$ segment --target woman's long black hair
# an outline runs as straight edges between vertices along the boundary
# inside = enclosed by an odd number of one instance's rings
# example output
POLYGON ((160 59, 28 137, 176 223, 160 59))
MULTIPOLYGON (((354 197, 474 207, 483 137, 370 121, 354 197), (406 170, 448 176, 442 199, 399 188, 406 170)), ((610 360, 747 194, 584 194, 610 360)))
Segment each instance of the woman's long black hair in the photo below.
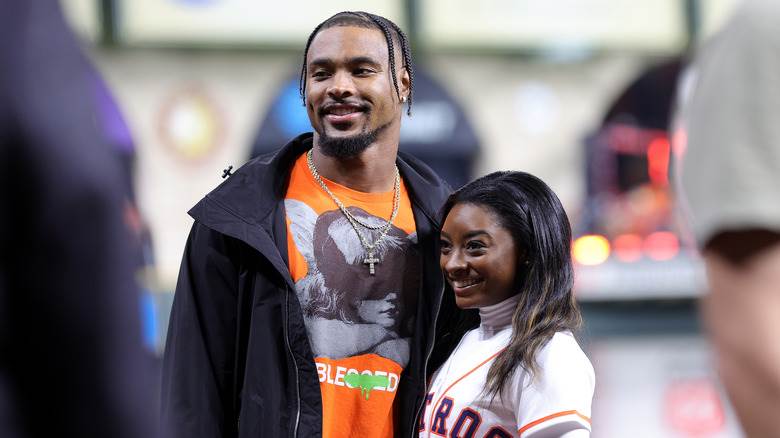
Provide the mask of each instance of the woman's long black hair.
POLYGON ((489 370, 485 389, 488 395, 501 394, 502 390, 519 365, 533 376, 538 370, 536 355, 556 332, 577 329, 581 323, 581 316, 572 292, 574 276, 570 250, 571 244, 571 228, 568 218, 560 201, 553 191, 540 179, 528 173, 515 171, 490 173, 464 186, 449 197, 442 208, 442 223, 454 206, 458 204, 471 204, 483 207, 495 214, 503 227, 512 234, 517 252, 515 274, 515 288, 520 297, 512 321, 512 334, 507 348, 497 356, 489 370))

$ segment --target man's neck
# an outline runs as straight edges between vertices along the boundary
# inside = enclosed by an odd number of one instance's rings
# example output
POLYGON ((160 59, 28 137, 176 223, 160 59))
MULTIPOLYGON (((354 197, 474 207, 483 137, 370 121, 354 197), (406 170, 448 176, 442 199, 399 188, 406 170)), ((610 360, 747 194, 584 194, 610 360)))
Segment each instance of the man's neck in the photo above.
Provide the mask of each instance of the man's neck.
POLYGON ((376 192, 385 192, 393 190, 395 178, 395 162, 398 148, 398 144, 379 142, 373 144, 356 156, 348 159, 330 157, 323 154, 315 143, 312 158, 319 174, 329 180, 354 190, 367 193, 376 192))

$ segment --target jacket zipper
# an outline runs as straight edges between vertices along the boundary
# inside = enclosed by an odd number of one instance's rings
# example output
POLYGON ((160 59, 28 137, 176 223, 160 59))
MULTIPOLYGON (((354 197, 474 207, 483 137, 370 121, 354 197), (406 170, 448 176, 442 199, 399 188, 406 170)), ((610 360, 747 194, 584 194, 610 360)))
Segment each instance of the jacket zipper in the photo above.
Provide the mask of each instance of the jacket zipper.
POLYGON ((295 423, 293 431, 293 437, 297 438, 298 434, 298 429, 300 418, 301 403, 300 396, 299 376, 297 362, 292 350, 289 338, 289 293, 290 289, 286 285, 285 292, 285 314, 286 318, 285 327, 285 339, 287 348, 292 358, 295 371, 296 397, 297 405, 297 410, 295 419, 295 423))
MULTIPOLYGON (((446 289, 443 273, 441 277, 442 282, 442 286, 439 297, 440 297, 434 316, 433 326, 432 341, 424 362, 423 375, 423 381, 427 390, 427 366, 433 351, 435 345, 437 321, 444 296, 445 289, 446 289)), ((425 395, 423 395, 423 401, 418 408, 415 416, 412 422, 412 428, 410 436, 412 438, 420 434, 419 433, 415 433, 423 407, 425 404, 424 399, 425 395)))

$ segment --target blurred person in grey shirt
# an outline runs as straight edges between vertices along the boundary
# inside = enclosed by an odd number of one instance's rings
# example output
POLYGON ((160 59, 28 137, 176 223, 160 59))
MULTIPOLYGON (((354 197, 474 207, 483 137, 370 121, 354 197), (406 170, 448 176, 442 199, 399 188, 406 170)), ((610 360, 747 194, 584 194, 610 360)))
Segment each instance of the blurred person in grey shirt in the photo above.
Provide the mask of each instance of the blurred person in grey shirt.
POLYGON ((680 111, 680 129, 687 134, 687 149, 681 171, 681 188, 687 204, 683 204, 704 257, 710 290, 702 302, 703 317, 715 350, 718 370, 744 429, 749 437, 780 437, 780 272, 780 2, 775 0, 746 0, 722 31, 709 42, 698 55, 691 73, 690 92, 680 111))
POLYGON ((123 214, 126 199, 118 155, 105 140, 98 127, 91 84, 93 69, 78 49, 55 0, 0 0, 0 437, 118 437, 137 438, 154 436, 152 390, 148 361, 141 340, 139 292, 134 279, 134 252, 123 214))

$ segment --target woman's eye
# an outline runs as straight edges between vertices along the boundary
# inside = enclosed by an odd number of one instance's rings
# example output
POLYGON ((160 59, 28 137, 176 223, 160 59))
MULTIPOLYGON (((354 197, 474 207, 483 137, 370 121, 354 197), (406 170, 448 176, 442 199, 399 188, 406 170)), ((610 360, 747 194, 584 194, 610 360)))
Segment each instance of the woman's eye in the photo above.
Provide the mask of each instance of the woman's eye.
POLYGON ((481 250, 485 248, 485 246, 482 242, 471 241, 466 244, 466 249, 470 251, 481 250))
POLYGON ((312 77, 316 79, 320 79, 325 78, 329 76, 328 72, 320 70, 312 73, 312 77))
POLYGON ((451 244, 450 246, 449 242, 444 241, 440 241, 440 250, 442 253, 449 252, 450 250, 451 244))

